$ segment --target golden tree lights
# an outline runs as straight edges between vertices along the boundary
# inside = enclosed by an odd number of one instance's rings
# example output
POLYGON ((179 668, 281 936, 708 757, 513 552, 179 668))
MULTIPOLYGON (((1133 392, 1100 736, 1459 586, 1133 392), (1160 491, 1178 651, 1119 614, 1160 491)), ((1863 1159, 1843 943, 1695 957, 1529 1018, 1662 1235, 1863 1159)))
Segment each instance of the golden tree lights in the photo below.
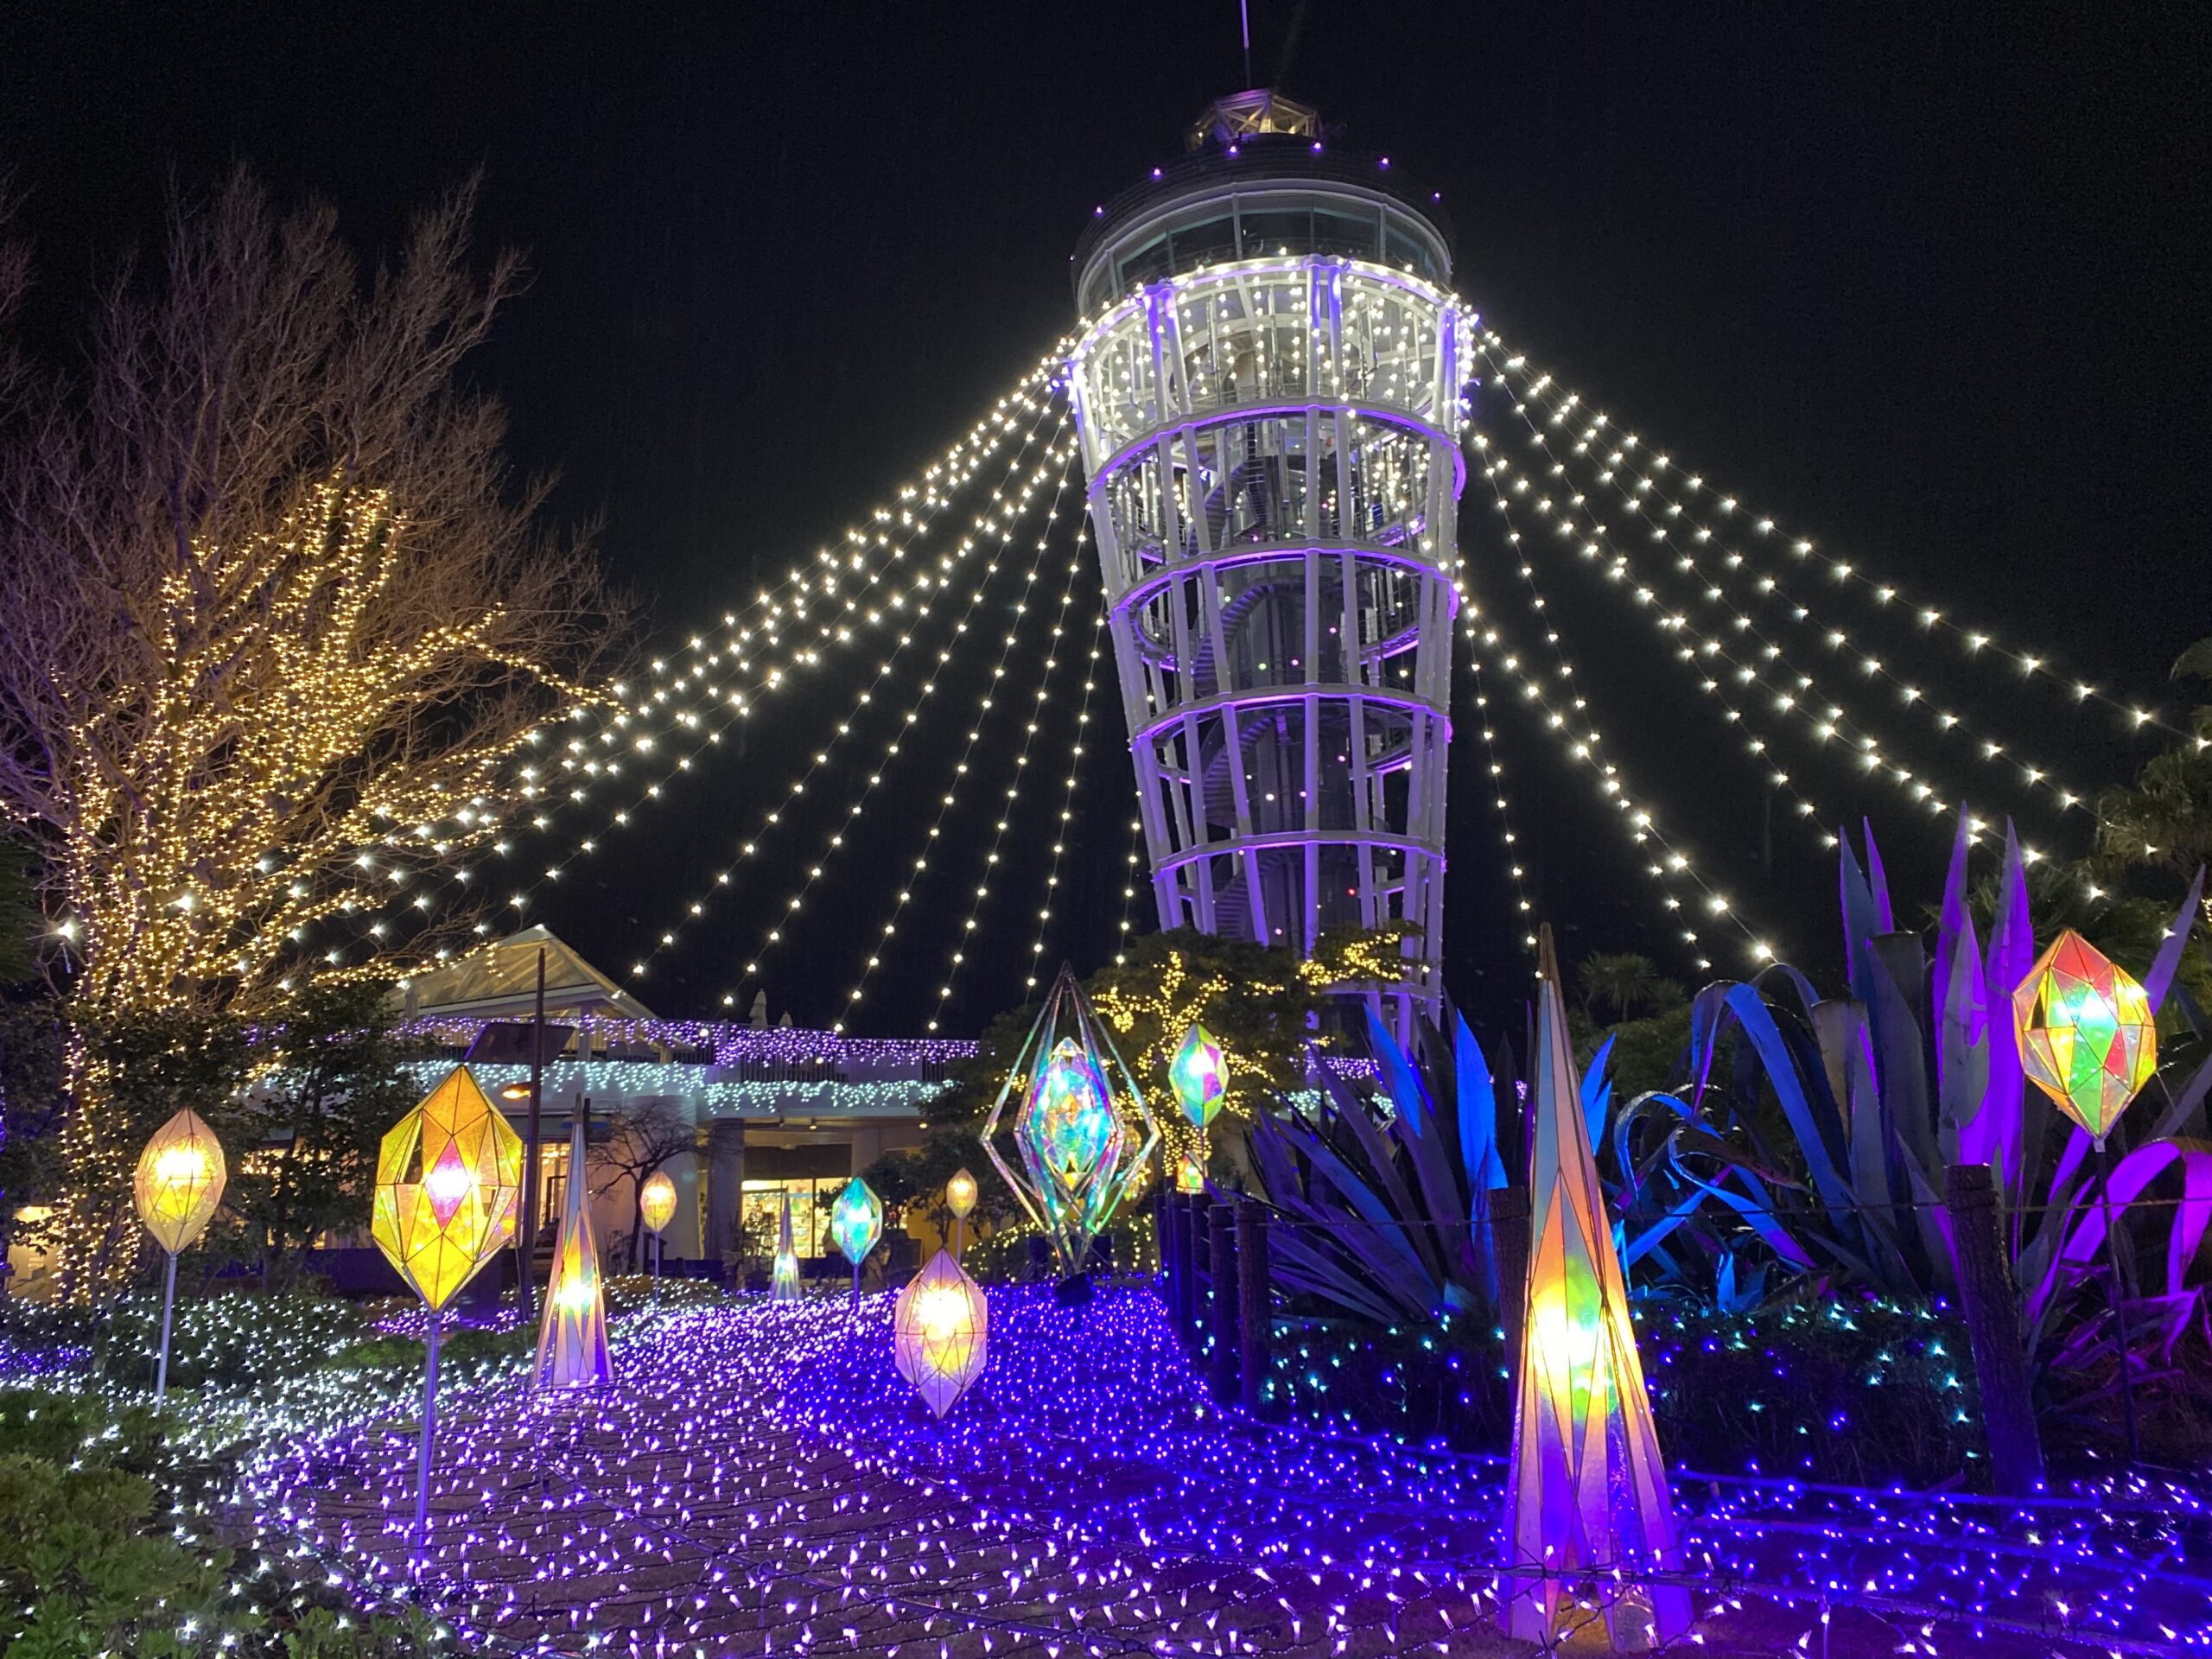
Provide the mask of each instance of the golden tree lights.
POLYGON ((227 1178, 222 1148, 206 1123, 188 1108, 177 1113, 150 1137, 140 1156, 132 1184, 139 1219, 167 1254, 156 1397, 158 1405, 165 1397, 178 1253, 199 1239, 218 1208, 227 1178))
POLYGON ((944 1417, 986 1367, 988 1344, 988 1305, 983 1294, 949 1253, 940 1249, 922 1271, 899 1293, 894 1307, 893 1355, 897 1369, 938 1417, 944 1417))
POLYGON ((1548 931, 1542 933, 1535 1103, 1530 1149, 1531 1240, 1506 1507, 1505 1538, 1511 1575, 1502 1620, 1509 1636, 1548 1645, 1559 1639, 1580 1599, 1599 1597, 1607 1630, 1618 1649, 1659 1646, 1683 1634, 1691 1622, 1688 1592, 1679 1586, 1636 1576, 1681 1569, 1668 1482, 1630 1322, 1625 1283, 1592 1154, 1548 931))
POLYGON ((543 1391, 604 1387, 611 1379, 602 1279, 585 1176, 587 1151, 584 1118, 580 1112, 572 1126, 569 1171, 552 1271, 543 1306, 532 1376, 533 1389, 543 1391))

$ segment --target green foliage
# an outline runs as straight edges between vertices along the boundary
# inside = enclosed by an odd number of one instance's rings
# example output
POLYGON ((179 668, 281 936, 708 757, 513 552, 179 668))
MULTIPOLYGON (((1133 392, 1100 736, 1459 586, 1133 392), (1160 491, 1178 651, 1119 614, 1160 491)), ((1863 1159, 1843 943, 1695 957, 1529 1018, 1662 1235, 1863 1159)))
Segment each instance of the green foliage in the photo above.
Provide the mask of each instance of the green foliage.
POLYGON ((1020 1217, 1020 1205, 988 1160, 979 1134, 964 1125, 932 1127, 918 1148, 884 1154, 861 1174, 892 1211, 917 1205, 942 1234, 950 1230, 952 1217, 944 1202, 944 1188, 953 1175, 964 1168, 976 1179, 978 1201, 968 1224, 971 1237, 1000 1227, 1020 1217))
POLYGON ((1579 963, 1576 976, 1584 1012, 1593 1020, 1608 1012, 1618 1021, 1664 1012, 1683 1005, 1687 999, 1681 984, 1661 975, 1650 958, 1633 953, 1593 953, 1579 963))

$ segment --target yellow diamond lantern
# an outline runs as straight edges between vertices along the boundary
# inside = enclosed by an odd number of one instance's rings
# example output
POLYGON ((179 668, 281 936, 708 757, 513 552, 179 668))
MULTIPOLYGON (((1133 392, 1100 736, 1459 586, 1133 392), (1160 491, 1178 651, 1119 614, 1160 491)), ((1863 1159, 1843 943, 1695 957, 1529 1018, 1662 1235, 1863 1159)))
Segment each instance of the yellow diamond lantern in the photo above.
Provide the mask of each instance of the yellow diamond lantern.
POLYGON ((2144 986, 2070 929, 2056 939, 2014 993, 2014 1018, 2024 1073, 2101 1146, 2130 1102, 2156 1072, 2158 1061, 2155 1020, 2144 986))
POLYGON ((524 1156, 522 1141, 463 1065, 456 1069, 385 1135, 381 1144, 373 1203, 372 1235, 385 1256, 434 1313, 442 1307, 514 1235, 524 1156))
POLYGON ((901 1376, 909 1382, 937 1415, 942 1418, 985 1369, 988 1346, 988 1306, 982 1292, 947 1253, 941 1250, 898 1295, 894 1313, 894 1362, 901 1376))
POLYGON ((672 1219, 677 1206, 677 1193, 672 1180, 664 1172, 656 1172, 645 1183, 639 1195, 640 1214, 645 1226, 655 1235, 661 1235, 672 1219))
POLYGON ((219 1145, 206 1122, 188 1108, 177 1113, 156 1132, 143 1150, 133 1179, 134 1198, 139 1218, 163 1249, 173 1255, 192 1244, 205 1231, 219 1205, 226 1179, 226 1161, 219 1145))

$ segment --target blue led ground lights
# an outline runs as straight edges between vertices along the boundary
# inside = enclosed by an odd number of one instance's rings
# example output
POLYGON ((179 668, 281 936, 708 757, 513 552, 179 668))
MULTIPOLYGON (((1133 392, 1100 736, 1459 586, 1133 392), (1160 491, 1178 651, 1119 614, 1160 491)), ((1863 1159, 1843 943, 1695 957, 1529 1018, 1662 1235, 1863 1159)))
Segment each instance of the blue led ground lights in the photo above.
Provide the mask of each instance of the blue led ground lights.
MULTIPOLYGON (((1213 1405, 1147 1288, 1111 1288, 1077 1311, 1030 1287, 990 1289, 990 1366, 942 1423, 914 1395, 891 1363, 890 1300, 724 1306, 619 1321, 613 1392, 588 1405, 529 1404, 509 1379, 455 1401, 434 1486, 429 1591, 466 1637, 494 1652, 674 1656, 856 1651, 911 1656, 1476 1652, 1492 1645, 1503 1463, 1335 1427, 1258 1424, 1213 1405)), ((1916 1495, 1676 1470, 1685 1554, 1705 1634, 1770 1652, 1818 1640, 1825 1603, 1837 1652, 2172 1652, 2212 1649, 2212 1519, 2202 1495, 2141 1479, 2030 1506, 1961 1495, 1916 1495)), ((404 1574, 410 1473, 404 1423, 395 1419, 302 1438, 263 1473, 267 1508, 374 1589, 404 1574)))

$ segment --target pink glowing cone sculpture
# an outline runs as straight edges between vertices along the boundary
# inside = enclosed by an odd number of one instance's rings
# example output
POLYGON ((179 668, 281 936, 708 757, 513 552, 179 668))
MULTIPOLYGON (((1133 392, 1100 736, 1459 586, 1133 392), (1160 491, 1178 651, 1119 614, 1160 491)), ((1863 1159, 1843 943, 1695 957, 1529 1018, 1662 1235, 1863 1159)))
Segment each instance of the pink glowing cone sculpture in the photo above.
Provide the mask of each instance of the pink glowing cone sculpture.
POLYGON ((1692 1620, 1688 1593, 1680 1585, 1638 1582, 1637 1572, 1678 1573, 1681 1566, 1669 1491, 1632 1331, 1625 1284, 1589 1142, 1548 931, 1544 934, 1530 1176, 1531 1242, 1504 1531, 1508 1565, 1541 1570, 1511 1576, 1502 1621, 1510 1637, 1549 1644, 1560 1635, 1579 1598, 1597 1597, 1615 1648, 1649 1648, 1681 1637, 1692 1620))
POLYGON ((988 1307, 983 1294, 948 1252, 941 1250, 898 1295, 894 1314, 894 1361, 899 1370, 938 1417, 943 1418, 985 1368, 988 1345, 988 1307))
POLYGON ((569 1172, 552 1272, 543 1306, 534 1374, 534 1387, 545 1391, 603 1387, 611 1381, 601 1274, 588 1201, 584 1127, 580 1116, 572 1130, 569 1172))

